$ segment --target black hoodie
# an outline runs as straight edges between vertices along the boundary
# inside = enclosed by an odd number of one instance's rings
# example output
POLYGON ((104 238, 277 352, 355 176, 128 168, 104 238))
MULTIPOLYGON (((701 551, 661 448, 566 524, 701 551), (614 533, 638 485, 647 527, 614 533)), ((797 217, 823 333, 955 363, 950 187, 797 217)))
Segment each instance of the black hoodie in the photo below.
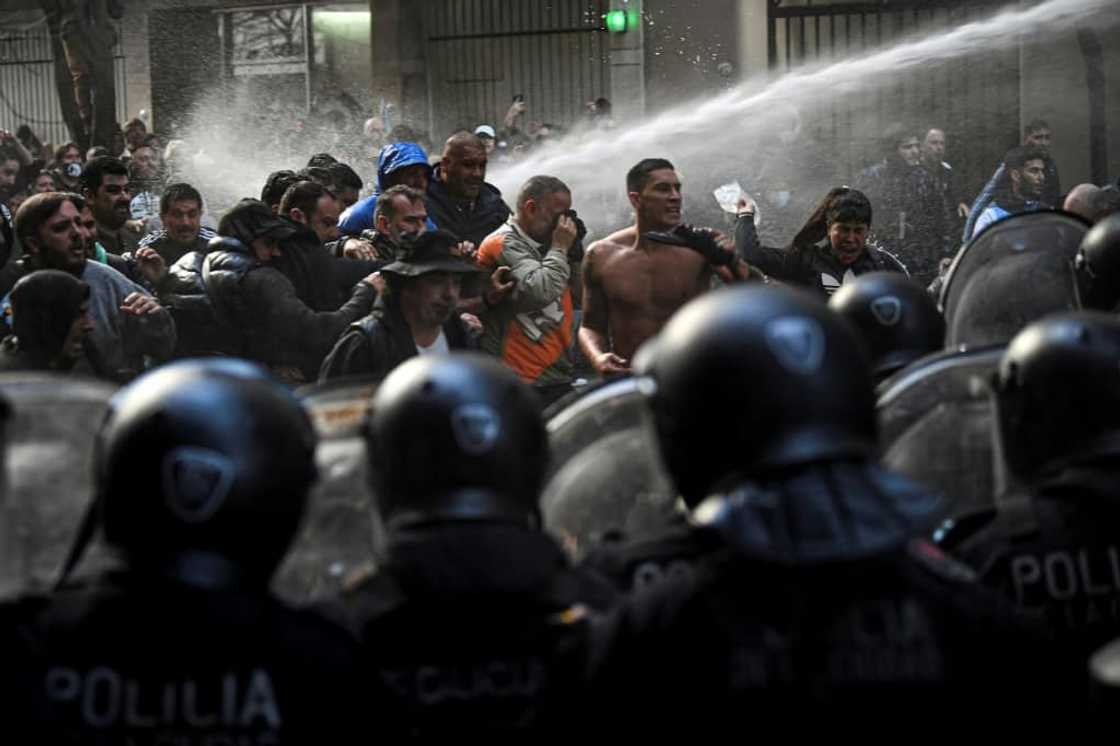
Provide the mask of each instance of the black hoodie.
MULTIPOLYGON (((29 274, 17 282, 11 293, 13 334, 5 339, 0 347, 0 369, 5 371, 28 370, 69 370, 77 360, 60 360, 60 354, 73 323, 80 313, 81 305, 90 297, 91 287, 70 274, 59 270, 39 270, 29 274)), ((93 348, 85 344, 86 356, 95 372, 100 372, 99 360, 89 354, 93 348)))

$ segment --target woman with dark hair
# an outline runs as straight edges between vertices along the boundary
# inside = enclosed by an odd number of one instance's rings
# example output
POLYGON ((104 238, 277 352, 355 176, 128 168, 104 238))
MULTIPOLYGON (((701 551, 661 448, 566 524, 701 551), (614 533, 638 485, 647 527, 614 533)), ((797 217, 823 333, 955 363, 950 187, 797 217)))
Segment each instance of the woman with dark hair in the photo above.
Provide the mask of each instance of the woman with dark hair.
POLYGON ((873 271, 894 271, 907 273, 906 267, 894 256, 881 248, 867 243, 872 221, 872 204, 862 192, 843 186, 831 189, 814 210, 787 248, 773 248, 760 245, 754 223, 754 204, 744 200, 740 202, 736 227, 736 249, 745 261, 777 280, 813 289, 823 296, 830 296, 843 284, 858 275, 873 271))

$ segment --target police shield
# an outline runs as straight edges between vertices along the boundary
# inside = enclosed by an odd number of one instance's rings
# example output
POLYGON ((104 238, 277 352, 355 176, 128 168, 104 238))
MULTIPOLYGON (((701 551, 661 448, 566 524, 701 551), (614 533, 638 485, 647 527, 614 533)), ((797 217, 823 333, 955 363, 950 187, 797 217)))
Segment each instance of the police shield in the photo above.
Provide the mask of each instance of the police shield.
POLYGON ((643 534, 664 525, 677 509, 678 494, 660 460, 646 398, 648 389, 653 383, 647 379, 627 378, 610 382, 588 392, 550 418, 547 424, 551 451, 550 469, 541 502, 545 528, 559 539, 576 558, 581 557, 608 532, 618 530, 630 535, 643 534))
POLYGON ((384 531, 379 519, 368 479, 368 466, 362 430, 370 400, 376 388, 376 382, 363 379, 344 379, 305 387, 297 392, 315 426, 320 439, 316 453, 319 479, 310 496, 300 533, 274 578, 273 587, 277 594, 293 603, 310 603, 336 595, 349 579, 374 569, 380 548, 384 546, 384 531))
POLYGON ((994 509, 993 495, 1003 489, 1003 472, 993 446, 993 418, 988 396, 988 378, 998 365, 1003 347, 957 353, 945 353, 923 359, 890 379, 880 389, 877 411, 880 434, 880 457, 884 465, 932 488, 944 497, 949 516, 971 515, 994 509))
MULTIPOLYGON (((3 515, 0 524, 0 591, 6 595, 23 590, 45 590, 54 584, 94 497, 93 460, 95 438, 116 387, 99 381, 32 372, 0 375, 0 392, 12 405, 12 417, 6 429, 6 489, 3 493, 3 515)), ((87 571, 107 561, 103 550, 98 550, 85 563, 87 571)))
POLYGON ((992 225, 961 249, 945 276, 940 301, 947 323, 946 343, 950 349, 969 349, 990 345, 1005 344, 1027 324, 1050 313, 1080 308, 1074 263, 1078 248, 1089 228, 1089 224, 1075 215, 1058 211, 1042 211, 1013 216, 992 225))

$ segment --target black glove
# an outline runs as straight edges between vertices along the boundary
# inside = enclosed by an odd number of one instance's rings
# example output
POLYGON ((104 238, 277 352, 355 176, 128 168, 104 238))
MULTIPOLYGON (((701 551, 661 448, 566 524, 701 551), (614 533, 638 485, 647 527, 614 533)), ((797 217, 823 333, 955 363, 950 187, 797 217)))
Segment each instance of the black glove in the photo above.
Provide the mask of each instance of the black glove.
POLYGON ((735 257, 734 253, 726 250, 719 245, 712 230, 693 226, 682 223, 670 231, 652 231, 643 233, 642 237, 646 240, 689 248, 701 254, 712 266, 725 266, 733 263, 735 257))
POLYGON ((569 209, 557 217, 553 225, 554 231, 561 216, 567 216, 575 222, 577 231, 575 240, 567 253, 567 258, 570 263, 577 263, 581 262, 584 256, 584 249, 583 242, 587 234, 587 229, 585 224, 574 209, 569 209))
POLYGON ((395 257, 397 246, 390 238, 379 232, 373 229, 365 229, 360 233, 359 238, 368 242, 374 247, 378 255, 378 261, 393 261, 395 257))

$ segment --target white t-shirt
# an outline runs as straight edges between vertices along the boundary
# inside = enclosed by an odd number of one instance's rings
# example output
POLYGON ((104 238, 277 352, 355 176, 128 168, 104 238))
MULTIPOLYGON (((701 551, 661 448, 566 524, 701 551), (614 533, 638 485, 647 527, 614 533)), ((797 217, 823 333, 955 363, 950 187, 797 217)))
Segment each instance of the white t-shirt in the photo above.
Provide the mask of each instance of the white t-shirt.
POLYGON ((450 349, 444 333, 442 329, 435 341, 429 346, 416 345, 417 349, 419 355, 428 355, 449 353, 450 349))

